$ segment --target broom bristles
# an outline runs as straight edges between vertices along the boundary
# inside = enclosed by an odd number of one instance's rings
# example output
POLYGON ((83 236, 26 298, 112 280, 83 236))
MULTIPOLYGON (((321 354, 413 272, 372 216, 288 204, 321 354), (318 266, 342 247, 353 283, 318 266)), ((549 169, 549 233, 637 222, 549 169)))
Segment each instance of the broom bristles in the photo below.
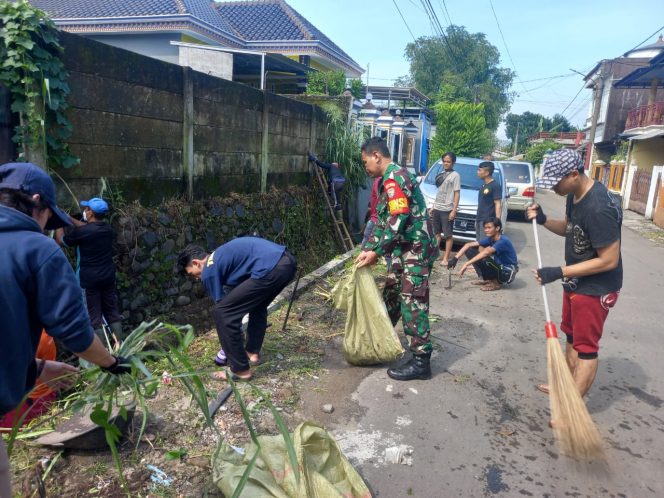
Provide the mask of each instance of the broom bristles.
POLYGON ((550 405, 553 423, 553 432, 560 446, 561 452, 578 460, 603 460, 605 455, 602 439, 589 413, 573 378, 557 338, 547 338, 547 363, 550 405))

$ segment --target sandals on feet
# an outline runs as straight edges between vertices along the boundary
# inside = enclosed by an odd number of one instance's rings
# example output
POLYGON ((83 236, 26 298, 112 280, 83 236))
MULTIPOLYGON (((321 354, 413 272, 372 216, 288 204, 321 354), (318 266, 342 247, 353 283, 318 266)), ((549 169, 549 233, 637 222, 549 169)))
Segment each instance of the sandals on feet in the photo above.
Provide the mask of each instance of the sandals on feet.
POLYGON ((481 288, 482 291, 495 291, 500 289, 502 285, 498 284, 489 284, 482 287, 481 288))
MULTIPOLYGON (((219 371, 213 372, 209 375, 213 380, 222 381, 228 381, 227 373, 224 369, 219 371)), ((231 377, 233 381, 247 381, 251 380, 253 376, 250 374, 246 377, 241 377, 231 372, 231 377)))
POLYGON ((251 353, 247 352, 247 355, 250 366, 257 366, 262 364, 262 359, 259 353, 251 353), (256 354, 257 358, 258 359, 252 361, 251 356, 256 354))

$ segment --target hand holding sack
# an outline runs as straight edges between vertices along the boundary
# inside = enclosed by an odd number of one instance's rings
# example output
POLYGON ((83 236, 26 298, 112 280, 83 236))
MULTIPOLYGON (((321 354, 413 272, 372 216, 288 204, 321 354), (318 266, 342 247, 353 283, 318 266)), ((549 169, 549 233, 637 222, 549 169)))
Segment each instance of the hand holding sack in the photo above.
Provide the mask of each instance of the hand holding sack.
POLYGON ((371 365, 392 362, 401 356, 404 351, 393 327, 381 295, 376 285, 370 267, 358 268, 354 267, 348 275, 339 281, 332 291, 332 298, 336 307, 347 311, 343 346, 345 359, 350 363, 356 365, 371 365))

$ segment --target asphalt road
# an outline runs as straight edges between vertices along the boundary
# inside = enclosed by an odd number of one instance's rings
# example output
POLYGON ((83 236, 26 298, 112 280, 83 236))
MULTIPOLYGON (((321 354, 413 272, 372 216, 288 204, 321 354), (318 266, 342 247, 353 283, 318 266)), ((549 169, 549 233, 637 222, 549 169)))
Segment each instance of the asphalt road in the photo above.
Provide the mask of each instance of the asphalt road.
MULTIPOLYGON (((664 362, 662 358, 662 314, 664 298, 664 250, 627 228, 623 228, 624 286, 618 303, 609 316, 601 344, 598 377, 585 401, 608 447, 608 467, 582 466, 559 454, 547 423, 549 419, 548 399, 533 386, 546 379, 546 349, 541 291, 529 272, 537 266, 531 223, 510 219, 506 232, 518 249, 520 272, 512 287, 496 292, 483 292, 469 283, 471 279, 454 280, 452 290, 446 290, 447 272, 439 268, 432 283, 431 316, 440 318, 432 325, 439 347, 432 360, 434 379, 399 383, 388 378, 383 369, 376 369, 359 383, 347 402, 357 404, 352 416, 329 424, 344 451, 378 497, 573 496, 664 497, 664 362), (412 448, 412 465, 386 463, 384 449, 401 444, 412 448)), ((544 265, 563 263, 563 239, 541 229, 544 265)), ((563 215, 564 200, 552 194, 537 194, 548 215, 563 215)), ((562 289, 559 284, 547 286, 553 319, 559 321, 562 289)))

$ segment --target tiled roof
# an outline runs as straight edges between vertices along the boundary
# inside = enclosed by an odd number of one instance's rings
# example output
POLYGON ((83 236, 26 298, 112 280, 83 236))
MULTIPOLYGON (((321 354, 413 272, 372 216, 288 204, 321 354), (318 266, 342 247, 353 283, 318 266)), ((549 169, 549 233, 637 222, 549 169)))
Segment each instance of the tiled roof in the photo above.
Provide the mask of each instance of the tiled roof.
POLYGON ((269 51, 281 42, 287 42, 291 48, 293 42, 299 41, 316 43, 314 47, 307 45, 313 53, 318 53, 346 66, 361 72, 360 66, 339 47, 283 0, 230 1, 219 3, 212 0, 29 0, 31 4, 47 13, 57 24, 65 26, 69 30, 80 33, 102 32, 109 30, 122 30, 122 26, 143 24, 142 30, 158 30, 160 22, 167 22, 159 17, 180 16, 199 22, 193 29, 205 29, 214 37, 235 46, 247 46, 247 42, 251 43, 250 48, 269 51))
POLYGON ((238 35, 248 41, 280 41, 317 40, 328 46, 331 50, 354 63, 353 59, 305 18, 292 8, 283 0, 254 0, 252 1, 234 1, 220 2, 215 4, 217 10, 238 35))
POLYGON ((48 13, 52 19, 90 19, 147 17, 171 15, 189 15, 227 33, 232 33, 231 28, 219 14, 213 8, 211 0, 30 0, 31 4, 48 13))

